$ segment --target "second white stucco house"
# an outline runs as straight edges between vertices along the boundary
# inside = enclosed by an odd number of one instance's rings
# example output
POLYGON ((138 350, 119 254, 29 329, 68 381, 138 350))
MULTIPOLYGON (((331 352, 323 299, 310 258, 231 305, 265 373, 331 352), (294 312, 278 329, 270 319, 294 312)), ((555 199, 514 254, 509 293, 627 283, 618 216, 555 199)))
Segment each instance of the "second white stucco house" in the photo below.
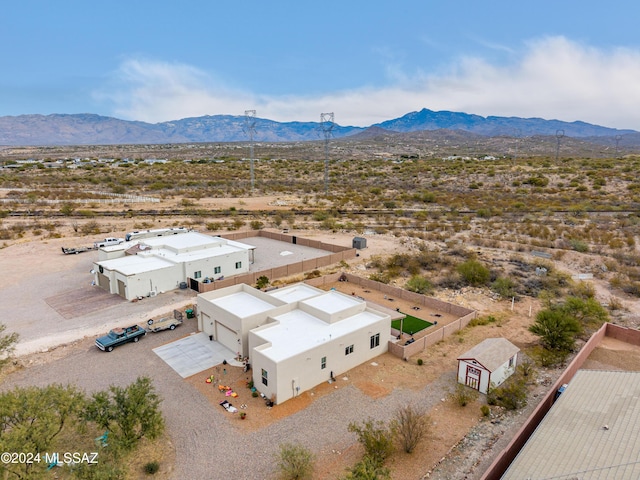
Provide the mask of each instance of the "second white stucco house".
POLYGON ((486 394, 489 389, 499 386, 510 376, 515 372, 519 348, 504 338, 488 338, 457 358, 458 364, 458 382, 486 394))
POLYGON ((102 288, 130 300, 139 297, 144 297, 175 289, 188 278, 201 279, 208 277, 213 279, 248 273, 254 247, 230 240, 194 232, 190 232, 179 235, 167 236, 144 239, 137 242, 104 248, 107 259, 95 262, 93 269, 95 277, 95 283, 102 288))
POLYGON ((281 403, 341 374, 387 351, 390 337, 390 315, 370 307, 361 299, 334 291, 327 292, 305 284, 297 284, 266 293, 245 285, 238 285, 198 295, 198 319, 200 329, 243 357, 249 357, 254 384, 259 391, 276 403, 281 403))

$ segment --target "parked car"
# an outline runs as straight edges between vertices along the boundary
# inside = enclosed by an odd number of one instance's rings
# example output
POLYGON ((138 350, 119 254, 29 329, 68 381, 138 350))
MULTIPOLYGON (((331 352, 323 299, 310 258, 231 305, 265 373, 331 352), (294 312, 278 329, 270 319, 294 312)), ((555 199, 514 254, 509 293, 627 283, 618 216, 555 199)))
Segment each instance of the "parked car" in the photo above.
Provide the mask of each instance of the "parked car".
POLYGON ((173 330, 184 322, 182 319, 177 319, 173 317, 166 317, 158 320, 149 319, 147 322, 150 331, 157 332, 168 329, 173 330))
POLYGON ((129 327, 112 329, 107 335, 97 338, 95 343, 98 348, 103 351, 110 352, 117 346, 130 342, 138 342, 140 338, 146 334, 146 330, 138 325, 134 325, 129 327))
POLYGON ((102 240, 95 242, 94 243, 94 248, 100 248, 105 247, 107 246, 118 245, 125 242, 125 240, 126 239, 122 238, 109 237, 102 240))

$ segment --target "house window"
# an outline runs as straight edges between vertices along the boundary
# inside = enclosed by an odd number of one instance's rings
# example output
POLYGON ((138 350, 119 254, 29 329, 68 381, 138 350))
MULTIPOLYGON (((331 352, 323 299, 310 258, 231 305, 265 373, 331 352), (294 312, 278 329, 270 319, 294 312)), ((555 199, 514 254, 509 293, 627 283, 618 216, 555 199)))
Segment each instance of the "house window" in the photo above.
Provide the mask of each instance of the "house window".
POLYGON ((236 262, 235 264, 235 268, 238 269, 242 268, 242 262, 236 262))
POLYGON ((201 276, 201 271, 198 271, 194 272, 194 278, 197 279, 201 278, 202 274, 201 276))
POLYGON ((380 334, 378 333, 376 334, 371 336, 370 339, 370 348, 372 349, 379 346, 380 344, 380 334))
POLYGON ((514 364, 515 357, 511 357, 509 360, 509 368, 511 368, 515 365, 514 364))
POLYGON ((215 268, 214 266, 214 274, 220 274, 221 272, 221 268, 220 266, 216 266, 215 268))
POLYGON ((351 345, 346 347, 345 350, 345 355, 349 355, 349 354, 353 353, 354 349, 354 345, 353 344, 351 345))
POLYGON ((261 371, 262 379, 262 383, 266 386, 268 386, 268 373, 266 370, 262 369, 261 371))
POLYGON ((326 367, 326 357, 322 357, 321 360, 321 369, 325 369, 326 367))

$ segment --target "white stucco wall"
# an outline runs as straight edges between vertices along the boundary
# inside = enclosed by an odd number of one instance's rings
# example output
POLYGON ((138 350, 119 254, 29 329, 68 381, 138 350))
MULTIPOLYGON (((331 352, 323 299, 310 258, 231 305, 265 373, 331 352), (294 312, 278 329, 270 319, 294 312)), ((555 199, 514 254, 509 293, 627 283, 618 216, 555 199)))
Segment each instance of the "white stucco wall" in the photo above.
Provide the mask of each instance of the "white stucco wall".
POLYGON ((271 344, 263 339, 260 334, 263 329, 271 328, 271 323, 249 332, 249 347, 253 372, 253 381, 257 388, 270 398, 272 394, 276 394, 276 403, 281 403, 315 387, 319 384, 329 380, 332 372, 336 379, 349 370, 388 351, 388 342, 390 334, 390 320, 388 316, 376 323, 338 337, 326 340, 300 353, 275 361, 272 357, 271 344), (267 370, 269 375, 269 385, 261 391, 261 369, 267 370), (371 348, 371 335, 381 334, 378 347, 371 348), (353 344, 353 352, 346 356, 345 349, 353 344), (326 357, 326 368, 322 368, 322 357, 326 357))

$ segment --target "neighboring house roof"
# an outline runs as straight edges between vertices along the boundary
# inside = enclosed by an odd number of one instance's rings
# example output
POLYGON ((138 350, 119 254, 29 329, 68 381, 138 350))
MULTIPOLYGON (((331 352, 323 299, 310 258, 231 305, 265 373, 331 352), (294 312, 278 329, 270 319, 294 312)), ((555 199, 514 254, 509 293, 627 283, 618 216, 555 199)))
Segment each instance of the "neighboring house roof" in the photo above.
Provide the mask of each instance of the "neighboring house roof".
POLYGON ((503 476, 502 480, 541 479, 621 480, 637 480, 640 476, 640 372, 579 370, 529 439, 503 476))
POLYGON ((457 360, 474 360, 480 364, 486 369, 492 372, 501 366, 512 357, 519 352, 520 349, 504 338, 489 338, 480 343, 462 355, 457 358, 457 360))
POLYGON ((190 232, 177 235, 170 235, 139 240, 103 248, 109 251, 125 250, 129 255, 113 259, 99 261, 95 263, 109 270, 115 270, 127 275, 131 275, 144 272, 151 271, 155 268, 162 268, 173 265, 208 258, 220 257, 234 253, 251 250, 255 247, 228 240, 218 237, 214 237, 196 232, 190 232))
POLYGON ((95 262, 100 266, 107 270, 118 272, 126 276, 136 275, 142 273, 155 271, 166 268, 173 267, 177 264, 176 263, 157 257, 145 257, 136 255, 136 256, 121 257, 115 259, 95 262))

